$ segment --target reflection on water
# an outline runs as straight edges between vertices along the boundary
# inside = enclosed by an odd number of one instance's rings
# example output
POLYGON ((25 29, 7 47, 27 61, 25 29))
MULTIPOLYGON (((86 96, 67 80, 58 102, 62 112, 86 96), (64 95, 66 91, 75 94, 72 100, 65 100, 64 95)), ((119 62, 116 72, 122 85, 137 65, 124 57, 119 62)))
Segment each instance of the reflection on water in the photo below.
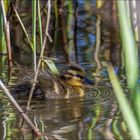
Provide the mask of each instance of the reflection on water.
MULTIPOLYGON (((114 94, 111 88, 106 86, 97 85, 87 91, 85 99, 78 99, 78 98, 70 100, 42 100, 35 98, 32 101, 31 108, 32 110, 27 114, 31 119, 39 130, 45 134, 50 135, 50 136, 60 140, 65 139, 71 140, 84 139, 111 139, 126 138, 130 138, 127 128, 119 110, 115 99, 114 94)), ((5 97, 2 93, 0 104, 0 139, 12 139, 16 140, 23 139, 23 140, 34 139, 34 136, 31 131, 25 123, 22 129, 20 129, 20 125, 22 120, 20 116, 13 108, 13 107, 5 97)), ((23 109, 27 108, 26 107, 28 97, 23 96, 19 95, 14 96, 23 109)), ((16 81, 16 77, 20 77, 20 73, 23 73, 17 70, 13 70, 12 74, 15 76, 11 80, 11 84, 14 84, 16 81)), ((88 73, 90 73, 87 66, 90 66, 85 64, 88 73)), ((91 64, 90 67, 91 70, 91 64)))

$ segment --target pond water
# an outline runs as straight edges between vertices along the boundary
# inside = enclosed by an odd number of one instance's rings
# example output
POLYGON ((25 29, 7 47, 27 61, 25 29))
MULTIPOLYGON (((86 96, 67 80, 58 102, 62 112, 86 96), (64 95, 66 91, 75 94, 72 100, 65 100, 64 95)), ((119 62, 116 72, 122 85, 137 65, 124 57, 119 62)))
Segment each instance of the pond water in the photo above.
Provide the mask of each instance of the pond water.
MULTIPOLYGON (((125 123, 120 112, 114 93, 110 86, 108 79, 102 77, 102 81, 98 85, 91 88, 86 92, 86 97, 83 99, 78 99, 78 98, 70 100, 44 100, 33 98, 31 104, 31 111, 27 114, 33 122, 40 131, 54 138, 62 140, 63 139, 73 140, 82 139, 95 139, 99 140, 106 139, 131 139, 129 134, 125 123)), ((25 140, 34 139, 34 136, 31 131, 29 127, 24 123, 22 129, 20 129, 21 125, 22 119, 20 115, 14 108, 4 94, 1 91, 0 102, 0 139, 4 139, 17 140, 21 139, 25 140)), ((9 85, 14 85, 21 74, 23 77, 24 70, 14 69, 12 71, 12 76, 9 85)), ((25 110, 27 104, 28 96, 22 95, 17 95, 17 93, 14 97, 21 107, 25 110)), ((88 78, 93 70, 93 66, 88 64, 81 65, 86 69, 87 74, 88 78)))
MULTIPOLYGON (((90 12, 85 10, 85 0, 78 0, 78 13, 76 39, 76 43, 78 47, 78 64, 82 66, 85 70, 88 77, 93 80, 100 79, 97 85, 91 88, 86 92, 86 96, 84 99, 56 100, 42 100, 35 98, 32 99, 31 106, 31 111, 27 112, 29 117, 35 125, 44 135, 48 135, 54 139, 65 140, 87 140, 85 139, 94 140, 101 140, 105 139, 109 140, 126 139, 131 139, 125 122, 123 118, 121 113, 113 91, 110 84, 106 70, 105 71, 104 67, 99 75, 95 75, 95 64, 91 61, 93 58, 93 46, 95 46, 95 42, 96 38, 95 33, 96 26, 95 25, 96 20, 95 16, 91 16, 90 12)), ((6 97, 4 93, 0 90, 0 140, 25 140, 38 139, 33 134, 28 126, 24 122, 22 129, 21 128, 22 119, 20 115, 14 108, 6 97)), ((22 53, 22 56, 15 57, 16 64, 19 63, 18 66, 11 69, 10 74, 5 67, 1 71, 1 78, 7 85, 11 86, 17 84, 17 79, 23 75, 24 71, 28 71, 27 70, 23 64, 28 64, 31 62, 27 62, 31 56, 24 56, 24 58, 22 53)), ((104 50, 104 48, 109 47, 110 32, 110 28, 104 24, 102 34, 102 41, 103 41, 101 50, 104 50)), ((26 108, 28 97, 23 95, 16 95, 14 97, 21 107, 24 109, 26 108)), ((65 64, 60 64, 59 62, 63 62, 64 58, 64 54, 62 50, 58 49, 55 56, 60 60, 57 63, 58 67, 62 68, 65 64)), ((95 6, 95 0, 90 0, 87 6, 95 6)), ((101 60, 105 61, 104 59, 101 60)))

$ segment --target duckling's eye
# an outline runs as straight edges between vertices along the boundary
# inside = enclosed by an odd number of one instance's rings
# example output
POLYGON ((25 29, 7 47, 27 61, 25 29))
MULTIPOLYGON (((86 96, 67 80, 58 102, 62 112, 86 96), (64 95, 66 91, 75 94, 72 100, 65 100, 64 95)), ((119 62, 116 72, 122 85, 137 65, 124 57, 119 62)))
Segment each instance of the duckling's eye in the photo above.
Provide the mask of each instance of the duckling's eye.
POLYGON ((82 79, 84 78, 85 77, 78 74, 75 75, 75 76, 81 79, 82 79))

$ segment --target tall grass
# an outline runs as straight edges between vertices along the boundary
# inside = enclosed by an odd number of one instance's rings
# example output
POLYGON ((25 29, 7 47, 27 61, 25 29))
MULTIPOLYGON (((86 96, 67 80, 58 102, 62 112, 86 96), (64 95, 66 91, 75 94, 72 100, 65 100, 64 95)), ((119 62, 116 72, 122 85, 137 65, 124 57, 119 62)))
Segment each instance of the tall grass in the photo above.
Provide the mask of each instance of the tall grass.
POLYGON ((139 91, 140 93, 139 85, 137 84, 138 76, 138 70, 139 72, 138 65, 138 47, 137 47, 133 31, 131 24, 130 19, 128 15, 128 11, 126 1, 123 1, 117 0, 118 14, 119 23, 120 31, 120 35, 122 44, 122 48, 124 56, 123 55, 124 64, 127 80, 128 87, 131 91, 133 95, 132 94, 133 104, 129 103, 122 88, 121 87, 118 79, 116 75, 115 74, 113 67, 109 64, 107 67, 110 79, 118 101, 120 109, 122 113, 127 124, 129 130, 133 139, 140 139, 140 115, 139 111, 140 103, 140 96, 139 91))
POLYGON ((46 44, 48 40, 48 36, 47 36, 49 33, 48 34, 49 30, 50 19, 51 9, 51 2, 52 1, 48 0, 48 5, 47 18, 45 32, 43 43, 43 45, 41 49, 40 56, 40 58, 38 62, 37 68, 35 72, 35 77, 34 78, 32 87, 30 92, 29 99, 27 105, 27 109, 31 108, 30 107, 31 100, 32 98, 33 92, 35 88, 38 75, 39 70, 41 65, 41 63, 43 59, 44 52, 46 44))
POLYGON ((6 52, 6 42, 4 32, 4 30, 3 25, 4 27, 3 21, 3 17, 1 11, 1 7, 0 10, 0 52, 5 54, 6 52))
POLYGON ((33 58, 34 62, 34 71, 36 71, 36 13, 37 5, 37 1, 36 0, 32 0, 32 34, 33 48, 33 52, 34 60, 33 58))
MULTIPOLYGON (((6 54, 7 50, 6 52, 6 43, 4 31, 4 24, 2 12, 2 7, 0 7, 0 52, 4 54, 6 54)), ((5 12, 7 13, 9 5, 9 1, 4 1, 5 12)))
POLYGON ((120 109, 124 117, 130 131, 131 135, 133 139, 140 139, 140 127, 137 119, 134 113, 134 110, 133 110, 131 105, 130 105, 124 92, 120 85, 120 83, 116 75, 112 66, 112 65, 109 64, 107 67, 109 75, 113 88, 115 92, 115 94, 117 98, 117 100, 119 104, 120 109))
POLYGON ((43 38, 42 25, 41 13, 40 8, 40 1, 39 0, 37 1, 38 15, 38 27, 39 25, 38 29, 39 27, 39 31, 40 43, 40 47, 42 47, 43 43, 43 38))
POLYGON ((120 32, 122 44, 124 56, 125 68, 127 78, 127 82, 130 89, 133 91, 135 90, 137 80, 138 80, 138 48, 136 44, 135 37, 134 39, 134 34, 132 28, 129 17, 127 12, 126 1, 117 0, 118 11, 118 15, 120 27, 120 32))
MULTIPOLYGON (((2 8, 0 6, 0 52, 1 52, 5 54, 6 52, 6 43, 4 31, 4 24, 2 12, 2 8)), ((7 13, 9 5, 9 1, 4 1, 5 12, 7 13)))
POLYGON ((128 16, 128 14, 127 9, 128 9, 127 5, 125 1, 119 1, 119 0, 117 1, 119 17, 120 29, 122 43, 124 56, 125 67, 127 79, 128 87, 130 88, 133 95, 132 98, 134 112, 138 121, 138 122, 140 126, 140 115, 139 111, 140 103, 140 86, 137 82, 139 74, 138 59, 138 46, 136 45, 136 41, 131 24, 130 19, 128 16))

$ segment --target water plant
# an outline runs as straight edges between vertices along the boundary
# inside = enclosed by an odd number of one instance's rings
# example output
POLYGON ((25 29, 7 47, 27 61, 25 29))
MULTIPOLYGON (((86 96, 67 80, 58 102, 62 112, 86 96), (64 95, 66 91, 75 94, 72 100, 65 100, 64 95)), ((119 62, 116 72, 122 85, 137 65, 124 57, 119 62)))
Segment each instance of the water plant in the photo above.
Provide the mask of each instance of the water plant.
POLYGON ((138 80, 138 70, 139 72, 138 65, 138 48, 136 44, 135 38, 131 24, 127 10, 129 10, 127 8, 126 1, 121 1, 117 0, 118 12, 118 16, 120 28, 120 35, 122 44, 122 48, 124 56, 123 56, 125 71, 126 76, 127 80, 128 87, 130 90, 132 94, 131 96, 133 97, 131 103, 128 102, 127 98, 124 93, 122 87, 121 89, 120 83, 117 77, 111 64, 107 64, 109 65, 107 67, 110 79, 117 98, 118 104, 119 102, 120 109, 122 113, 130 131, 131 135, 133 139, 140 139, 140 132, 139 134, 140 129, 139 124, 140 126, 140 114, 138 113, 139 111, 139 104, 138 102, 140 101, 139 90, 139 86, 137 82, 138 80), (131 59, 130 57, 131 55, 131 59))
POLYGON ((135 38, 132 27, 130 21, 127 11, 126 3, 125 1, 121 1, 117 0, 118 11, 118 15, 120 27, 120 34, 122 43, 122 47, 124 56, 125 68, 127 79, 128 86, 132 91, 134 90, 135 92, 136 85, 138 78, 138 46, 136 44, 135 38), (130 58, 131 55, 131 60, 130 58))

